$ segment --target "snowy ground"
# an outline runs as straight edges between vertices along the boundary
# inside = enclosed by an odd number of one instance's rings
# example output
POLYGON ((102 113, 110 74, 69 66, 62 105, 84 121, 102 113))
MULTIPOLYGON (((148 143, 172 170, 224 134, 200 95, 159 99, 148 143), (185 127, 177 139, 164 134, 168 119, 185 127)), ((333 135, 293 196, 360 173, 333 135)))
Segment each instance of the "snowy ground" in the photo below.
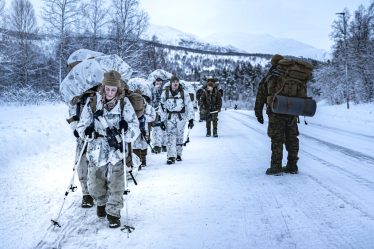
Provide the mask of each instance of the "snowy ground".
MULTIPOLYGON (((190 135, 191 141, 185 148, 183 161, 170 166, 165 164, 166 154, 150 155, 148 161, 149 166, 137 174, 138 186, 130 182, 129 211, 129 223, 136 228, 129 238, 119 229, 109 229, 106 220, 97 220, 96 209, 82 209, 80 189, 68 195, 60 220, 61 228, 52 228, 50 219, 55 218, 72 174, 75 141, 65 120, 67 108, 64 104, 54 105, 17 107, 0 107, 0 187, 2 191, 0 203, 0 248, 132 248, 136 249, 203 248, 225 249, 252 248, 374 248, 374 104, 352 106, 351 110, 346 110, 344 105, 331 107, 320 103, 315 117, 307 119, 308 125, 300 124, 300 175, 266 176, 264 173, 270 161, 270 141, 266 134, 266 125, 259 125, 251 111, 224 111, 220 114, 219 129, 220 138, 205 138, 204 124, 197 122, 190 135)), ((125 208, 121 220, 125 223, 125 208)))

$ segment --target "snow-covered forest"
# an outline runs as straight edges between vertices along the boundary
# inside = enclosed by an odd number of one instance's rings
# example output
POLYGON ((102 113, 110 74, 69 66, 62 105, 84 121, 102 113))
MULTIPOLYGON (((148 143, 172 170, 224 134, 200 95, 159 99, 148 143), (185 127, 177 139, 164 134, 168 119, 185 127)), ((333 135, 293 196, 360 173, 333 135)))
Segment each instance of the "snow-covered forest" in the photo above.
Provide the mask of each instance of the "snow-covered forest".
MULTIPOLYGON (((252 103, 259 81, 269 66, 270 55, 264 54, 230 55, 233 49, 195 43, 181 39, 178 47, 169 47, 165 44, 160 44, 155 36, 149 41, 142 38, 149 23, 147 13, 140 9, 138 0, 114 0, 107 3, 102 0, 83 1, 73 0, 42 0, 42 12, 43 23, 38 23, 32 2, 28 0, 13 0, 7 9, 4 0, 0 0, 0 102, 11 102, 28 98, 34 103, 40 100, 58 100, 59 83, 66 74, 66 58, 78 48, 85 48, 111 54, 118 54, 137 72, 138 76, 146 75, 159 67, 179 75, 183 79, 194 81, 202 81, 207 75, 217 77, 225 93, 224 98, 230 101, 252 103), (193 47, 196 51, 187 50, 193 47)), ((346 9, 343 15, 337 15, 331 31, 331 37, 334 41, 331 58, 325 62, 311 60, 315 67, 314 79, 310 85, 310 94, 320 99, 327 99, 332 105, 348 101, 361 102, 370 102, 374 100, 374 58, 374 2, 367 6, 360 6, 354 11, 346 9)))

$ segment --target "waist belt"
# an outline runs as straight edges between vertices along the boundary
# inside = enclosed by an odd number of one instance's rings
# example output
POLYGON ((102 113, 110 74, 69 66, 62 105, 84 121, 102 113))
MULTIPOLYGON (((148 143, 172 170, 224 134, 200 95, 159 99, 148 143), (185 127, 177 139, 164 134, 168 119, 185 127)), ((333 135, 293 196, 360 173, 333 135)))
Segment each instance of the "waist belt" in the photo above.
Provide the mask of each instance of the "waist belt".
POLYGON ((177 114, 179 119, 179 120, 183 120, 182 119, 181 113, 185 113, 185 107, 184 107, 179 111, 169 111, 167 110, 168 115, 168 119, 172 118, 171 117, 171 114, 177 114))
POLYGON ((100 137, 105 137, 105 136, 98 133, 99 132, 94 132, 94 139, 96 139, 100 137))

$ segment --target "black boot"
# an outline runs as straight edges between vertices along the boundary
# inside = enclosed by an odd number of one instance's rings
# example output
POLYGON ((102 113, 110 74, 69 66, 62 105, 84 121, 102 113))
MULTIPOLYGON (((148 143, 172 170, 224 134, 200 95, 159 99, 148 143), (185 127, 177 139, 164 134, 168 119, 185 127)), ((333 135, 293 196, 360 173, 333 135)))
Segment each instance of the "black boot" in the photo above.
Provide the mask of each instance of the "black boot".
POLYGON ((266 170, 266 175, 273 175, 278 176, 282 175, 282 168, 279 168, 271 167, 266 170))
POLYGON ((153 153, 157 154, 161 152, 161 147, 157 146, 154 146, 152 152, 153 153))
POLYGON ((167 147, 166 146, 162 146, 162 152, 167 152, 167 147))
POLYGON ((288 163, 286 166, 282 167, 282 172, 287 173, 294 174, 298 174, 298 167, 297 165, 293 166, 289 166, 288 163))
POLYGON ((173 157, 169 157, 167 160, 167 164, 174 164, 175 162, 175 158, 173 157))
POLYGON ((98 218, 103 219, 105 218, 107 214, 105 209, 106 207, 106 205, 102 206, 97 206, 97 214, 98 218))
POLYGON ((109 228, 117 228, 121 226, 120 218, 118 217, 113 216, 109 214, 108 213, 107 218, 109 222, 109 228))
POLYGON ((93 207, 94 203, 94 202, 93 198, 89 195, 84 195, 82 199, 82 208, 89 208, 93 207))
POLYGON ((177 155, 176 160, 177 161, 182 161, 182 159, 180 155, 177 155))

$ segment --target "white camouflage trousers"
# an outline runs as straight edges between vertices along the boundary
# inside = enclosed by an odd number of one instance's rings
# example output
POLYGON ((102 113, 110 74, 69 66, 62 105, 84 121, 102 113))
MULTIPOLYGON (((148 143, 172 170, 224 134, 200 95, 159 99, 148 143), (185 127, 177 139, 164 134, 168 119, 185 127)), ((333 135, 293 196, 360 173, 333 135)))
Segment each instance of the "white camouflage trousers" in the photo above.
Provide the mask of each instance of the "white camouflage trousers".
MULTIPOLYGON (((88 167, 89 163, 86 156, 86 152, 84 152, 81 157, 80 162, 77 166, 77 172, 79 181, 81 186, 83 196, 84 195, 89 195, 88 186, 87 187, 88 175, 88 167)), ((76 152, 76 157, 78 157, 82 149, 83 145, 83 141, 82 140, 78 140, 80 141, 77 141, 76 152)))
POLYGON ((152 135, 151 140, 153 144, 153 146, 157 146, 159 147, 168 145, 167 144, 167 136, 166 132, 161 129, 160 126, 155 126, 157 127, 152 127, 152 135))
POLYGON ((121 217, 120 212, 123 207, 124 180, 124 166, 122 161, 120 161, 114 165, 109 163, 102 167, 98 167, 90 165, 88 172, 89 176, 88 187, 89 191, 95 200, 97 205, 97 206, 101 206, 106 205, 106 212, 111 215, 117 217, 121 217))
POLYGON ((174 118, 172 117, 171 119, 167 120, 166 126, 167 142, 167 157, 176 157, 177 155, 182 156, 183 147, 184 133, 185 126, 186 122, 185 120, 179 120, 178 118, 174 118))

